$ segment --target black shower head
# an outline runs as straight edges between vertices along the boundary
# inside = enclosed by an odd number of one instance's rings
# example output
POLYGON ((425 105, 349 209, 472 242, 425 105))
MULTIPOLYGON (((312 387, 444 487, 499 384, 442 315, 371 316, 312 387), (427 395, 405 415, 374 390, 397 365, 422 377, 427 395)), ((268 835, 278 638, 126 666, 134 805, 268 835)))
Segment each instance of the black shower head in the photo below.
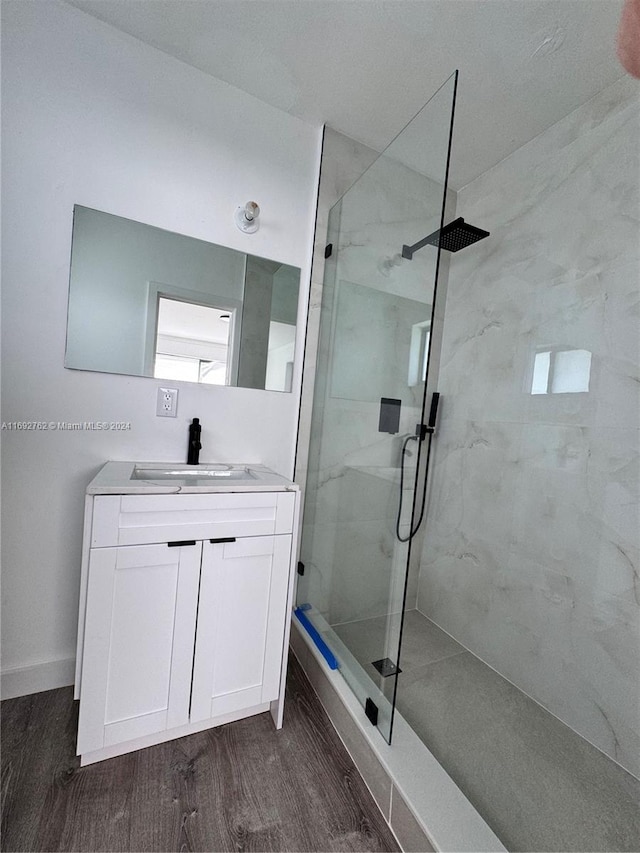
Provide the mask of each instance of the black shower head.
POLYGON ((412 259, 414 253, 426 245, 438 246, 451 252, 456 252, 488 236, 489 232, 468 224, 460 217, 411 246, 404 245, 402 249, 402 257, 412 259))

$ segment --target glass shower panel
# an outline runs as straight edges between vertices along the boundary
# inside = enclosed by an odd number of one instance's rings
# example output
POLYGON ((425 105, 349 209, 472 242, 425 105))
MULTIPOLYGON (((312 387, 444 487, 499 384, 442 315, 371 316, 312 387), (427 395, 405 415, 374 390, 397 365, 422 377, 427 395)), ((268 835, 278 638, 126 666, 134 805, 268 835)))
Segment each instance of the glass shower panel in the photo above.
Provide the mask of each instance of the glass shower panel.
POLYGON ((301 554, 306 573, 299 579, 296 612, 334 667, 338 668, 386 739, 390 741, 396 677, 400 663, 400 641, 410 553, 409 532, 420 514, 421 474, 425 456, 415 431, 424 420, 425 378, 432 345, 433 310, 440 251, 436 245, 415 246, 442 227, 456 79, 454 74, 330 211, 328 235, 329 255, 326 260, 301 554))

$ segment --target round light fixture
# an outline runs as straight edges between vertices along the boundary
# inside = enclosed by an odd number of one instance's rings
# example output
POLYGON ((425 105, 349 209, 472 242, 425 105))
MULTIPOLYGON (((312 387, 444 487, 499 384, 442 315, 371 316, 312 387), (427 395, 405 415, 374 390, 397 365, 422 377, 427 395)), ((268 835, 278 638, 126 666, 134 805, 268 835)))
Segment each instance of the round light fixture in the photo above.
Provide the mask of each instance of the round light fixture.
POLYGON ((259 228, 259 221, 260 209, 258 204, 253 201, 248 201, 245 205, 237 208, 235 212, 235 221, 238 228, 245 233, 255 233, 259 228))

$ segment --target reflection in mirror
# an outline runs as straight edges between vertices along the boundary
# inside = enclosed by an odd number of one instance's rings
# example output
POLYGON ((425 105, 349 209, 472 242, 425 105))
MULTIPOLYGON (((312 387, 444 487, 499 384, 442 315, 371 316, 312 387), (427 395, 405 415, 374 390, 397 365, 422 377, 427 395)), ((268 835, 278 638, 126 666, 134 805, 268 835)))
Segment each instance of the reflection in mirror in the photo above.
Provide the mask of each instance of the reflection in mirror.
POLYGON ((200 305, 160 296, 158 301, 157 328, 154 365, 154 378, 199 382, 222 385, 231 384, 229 380, 230 366, 228 347, 231 315, 224 309, 200 305))
POLYGON ((332 398, 373 402, 387 396, 387 388, 394 388, 404 404, 416 405, 422 394, 419 384, 423 379, 429 338, 431 308, 429 304, 340 279, 337 284, 336 315, 333 333, 333 351, 330 392, 332 398))
POLYGON ((278 391, 291 391, 300 277, 300 269, 76 205, 74 219, 65 364, 68 368, 222 385, 232 385, 278 391))

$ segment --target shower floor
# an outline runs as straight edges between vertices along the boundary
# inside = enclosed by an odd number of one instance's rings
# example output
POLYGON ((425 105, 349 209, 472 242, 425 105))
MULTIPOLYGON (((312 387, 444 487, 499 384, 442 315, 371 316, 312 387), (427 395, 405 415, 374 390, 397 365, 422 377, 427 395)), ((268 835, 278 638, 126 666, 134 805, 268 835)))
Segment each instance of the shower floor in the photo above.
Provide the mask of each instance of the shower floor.
MULTIPOLYGON (((397 708, 504 844, 511 851, 640 851, 640 782, 445 633, 416 609, 405 614, 401 671, 398 677, 397 708)), ((386 616, 331 626, 371 678, 387 693, 393 688, 393 678, 383 679, 370 662, 383 657, 386 616)))

